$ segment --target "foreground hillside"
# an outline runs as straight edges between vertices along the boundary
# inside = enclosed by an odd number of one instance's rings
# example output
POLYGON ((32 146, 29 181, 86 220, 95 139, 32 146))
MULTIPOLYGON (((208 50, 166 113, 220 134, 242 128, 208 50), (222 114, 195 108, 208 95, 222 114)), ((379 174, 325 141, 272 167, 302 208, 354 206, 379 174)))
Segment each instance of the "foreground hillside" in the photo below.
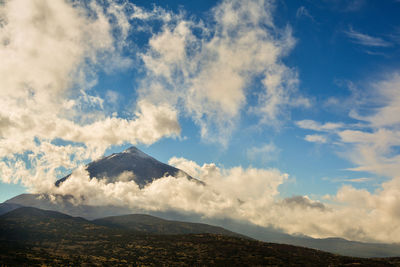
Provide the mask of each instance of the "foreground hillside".
POLYGON ((76 240, 62 239, 44 239, 24 243, 18 242, 0 242, 1 262, 12 265, 29 265, 29 266, 46 264, 51 265, 106 265, 115 266, 119 265, 174 266, 178 265, 195 266, 213 265, 234 266, 266 266, 270 265, 277 266, 399 266, 400 260, 380 259, 363 259, 346 257, 295 246, 266 243, 239 238, 212 234, 166 235, 146 235, 127 233, 120 235, 114 233, 106 232, 96 237, 90 234, 76 240))
MULTIPOLYGON (((399 266, 400 259, 366 259, 341 256, 306 248, 255 241, 247 238, 208 233, 163 235, 160 227, 156 227, 157 235, 138 231, 136 227, 118 226, 116 222, 125 224, 130 221, 135 225, 135 220, 140 222, 142 228, 148 221, 154 226, 156 221, 149 217, 125 217, 108 219, 100 225, 95 222, 66 215, 61 213, 31 208, 20 208, 0 216, 0 263, 6 265, 22 266, 59 265, 144 265, 148 266, 179 265, 194 266, 198 265, 253 266, 257 265, 290 266, 399 266), (112 226, 106 226, 112 220, 112 226)), ((209 226, 210 231, 216 231, 213 227, 209 226)), ((173 230, 180 229, 178 224, 173 230)), ((162 225, 166 222, 161 220, 162 225)))

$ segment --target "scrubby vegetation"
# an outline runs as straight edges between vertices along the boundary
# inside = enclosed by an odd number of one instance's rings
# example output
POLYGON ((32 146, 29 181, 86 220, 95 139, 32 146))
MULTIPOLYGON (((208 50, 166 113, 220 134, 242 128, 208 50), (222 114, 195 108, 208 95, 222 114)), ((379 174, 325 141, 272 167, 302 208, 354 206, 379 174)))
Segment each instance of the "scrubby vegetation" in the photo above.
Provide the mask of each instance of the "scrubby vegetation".
POLYGON ((67 266, 75 266, 79 265, 94 266, 205 266, 213 265, 224 266, 360 266, 400 266, 400 259, 395 258, 385 259, 366 259, 341 256, 315 250, 294 246, 261 242, 241 237, 207 233, 201 234, 181 234, 169 235, 144 233, 124 228, 118 228, 99 225, 81 218, 71 217, 60 213, 29 208, 22 208, 0 216, 0 261, 2 265, 29 266, 67 266))

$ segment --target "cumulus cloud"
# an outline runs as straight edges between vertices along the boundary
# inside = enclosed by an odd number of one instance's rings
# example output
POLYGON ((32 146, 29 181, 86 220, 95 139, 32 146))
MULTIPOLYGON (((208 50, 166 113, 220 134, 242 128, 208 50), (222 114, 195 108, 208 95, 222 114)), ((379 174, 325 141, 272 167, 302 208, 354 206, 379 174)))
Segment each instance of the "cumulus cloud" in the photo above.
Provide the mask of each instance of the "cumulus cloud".
POLYGON ((154 211, 163 210, 174 210, 184 212, 195 212, 205 216, 212 216, 223 217, 231 213, 236 217, 243 218, 249 210, 255 211, 259 207, 270 203, 278 193, 277 187, 287 179, 287 175, 273 169, 269 170, 236 167, 229 169, 222 169, 213 164, 205 164, 201 166, 181 158, 174 158, 169 161, 177 163, 180 167, 185 166, 189 167, 183 170, 192 175, 196 174, 198 179, 205 183, 199 183, 193 180, 188 180, 184 175, 176 177, 169 176, 155 180, 142 189, 133 181, 124 181, 120 179, 114 183, 107 183, 107 179, 90 178, 86 170, 82 167, 75 170, 69 178, 58 187, 53 187, 50 192, 57 194, 70 195, 74 196, 74 200, 82 204, 95 205, 104 205, 108 204, 129 206, 128 207, 154 211))
POLYGON ((203 139, 226 143, 230 134, 234 130, 243 109, 247 109, 259 115, 262 122, 274 124, 287 106, 309 106, 309 100, 296 94, 298 81, 296 72, 283 64, 281 60, 295 44, 290 28, 280 29, 275 26, 273 20, 274 1, 254 1, 245 2, 235 1, 224 1, 212 10, 213 22, 208 24, 186 19, 181 15, 171 17, 171 21, 164 20, 163 30, 149 40, 150 49, 142 55, 147 75, 143 82, 141 96, 154 102, 168 102, 179 107, 182 113, 190 117, 200 126, 203 139), (248 104, 247 96, 254 93, 258 96, 258 103, 251 108, 248 104), (255 77, 263 77, 261 84, 254 86, 255 77))
POLYGON ((125 119, 112 117, 79 127, 73 125, 68 129, 66 124, 55 136, 60 136, 65 140, 81 143, 94 146, 101 146, 106 147, 110 145, 118 145, 125 142, 134 143, 140 142, 145 144, 149 144, 153 143, 164 136, 168 136, 179 135, 180 131, 180 126, 177 120, 177 111, 166 105, 162 105, 156 106, 145 101, 139 101, 138 108, 134 118, 129 120, 125 119))

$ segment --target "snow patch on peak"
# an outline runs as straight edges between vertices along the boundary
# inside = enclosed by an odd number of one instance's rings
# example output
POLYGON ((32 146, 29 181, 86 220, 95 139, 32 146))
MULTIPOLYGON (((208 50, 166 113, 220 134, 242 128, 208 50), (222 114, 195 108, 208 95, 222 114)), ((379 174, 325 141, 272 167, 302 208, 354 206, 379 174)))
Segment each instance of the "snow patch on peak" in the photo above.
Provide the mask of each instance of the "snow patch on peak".
POLYGON ((143 152, 137 148, 133 146, 123 151, 123 153, 135 154, 135 155, 140 157, 143 158, 151 158, 151 157, 143 152))

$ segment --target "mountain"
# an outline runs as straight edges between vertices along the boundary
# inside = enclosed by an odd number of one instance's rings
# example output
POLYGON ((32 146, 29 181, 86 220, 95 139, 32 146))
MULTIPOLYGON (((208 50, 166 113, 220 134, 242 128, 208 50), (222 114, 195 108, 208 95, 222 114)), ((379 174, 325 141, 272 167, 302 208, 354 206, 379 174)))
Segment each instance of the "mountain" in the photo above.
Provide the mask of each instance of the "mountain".
MULTIPOLYGON (((137 148, 135 147, 131 147, 120 153, 114 153, 111 155, 89 163, 86 168, 91 178, 95 177, 99 179, 107 179, 108 183, 116 182, 122 173, 127 172, 132 172, 134 175, 133 179, 139 186, 141 188, 155 179, 161 178, 167 175, 176 176, 179 172, 185 175, 190 179, 194 179, 184 172, 176 168, 161 162, 146 154, 137 148)), ((63 178, 59 179, 56 183, 57 187, 71 176, 70 175, 68 175, 63 178)))
POLYGON ((0 261, 3 266, 75 266, 79 265, 114 266, 140 265, 151 266, 208 266, 212 265, 223 266, 362 266, 399 266, 400 258, 369 259, 346 257, 306 248, 279 244, 267 243, 239 237, 205 233, 199 234, 179 234, 169 235, 151 234, 130 229, 125 225, 137 222, 153 225, 166 223, 162 219, 140 215, 117 218, 105 218, 104 221, 120 222, 123 226, 119 227, 115 224, 111 227, 103 226, 79 217, 73 217, 57 212, 24 207, 14 210, 0 216, 0 261))
POLYGON ((172 235, 179 234, 197 234, 204 233, 219 234, 229 236, 234 236, 248 238, 244 236, 227 230, 223 228, 206 224, 176 221, 162 219, 157 217, 143 214, 130 214, 132 215, 114 216, 93 220, 95 224, 113 228, 124 229, 154 234, 168 234, 172 235))
POLYGON ((0 215, 7 213, 10 211, 11 211, 18 208, 22 207, 23 206, 18 204, 12 203, 0 203, 0 215))
POLYGON ((169 235, 186 234, 200 234, 205 233, 216 234, 246 238, 245 236, 232 232, 220 227, 205 224, 166 220, 153 216, 142 214, 134 214, 119 216, 113 216, 90 221, 80 217, 75 217, 55 211, 41 209, 30 207, 20 207, 0 216, 0 238, 4 238, 4 236, 17 235, 22 232, 27 232, 27 230, 44 235, 51 235, 56 234, 62 236, 62 234, 71 234, 67 231, 72 230, 80 234, 88 229, 107 230, 118 230, 136 232, 147 234, 169 235))
POLYGON ((326 251, 332 253, 348 256, 369 258, 372 257, 400 257, 400 244, 370 243, 351 241, 341 238, 313 238, 306 236, 302 236, 290 235, 282 232, 275 229, 258 226, 246 223, 241 224, 237 222, 229 222, 225 219, 224 227, 234 232, 237 232, 256 239, 269 242, 294 245, 297 246, 301 246, 326 251))
POLYGON ((0 216, 0 238, 7 236, 14 235, 18 236, 23 232, 25 233, 27 230, 44 235, 61 234, 71 234, 65 232, 71 229, 78 233, 84 232, 88 229, 113 230, 119 230, 144 233, 149 234, 167 235, 188 234, 200 234, 205 233, 216 234, 246 238, 245 236, 229 231, 221 227, 204 224, 176 221, 165 220, 157 217, 143 214, 134 214, 119 216, 112 216, 91 221, 80 217, 75 217, 59 212, 29 207, 19 207, 0 216))
MULTIPOLYGON (((141 188, 155 179, 161 178, 167 175, 175 176, 179 174, 186 176, 188 179, 192 179, 201 182, 193 178, 181 170, 169 165, 163 163, 146 154, 135 147, 130 147, 122 152, 113 154, 87 164, 86 168, 91 178, 95 177, 98 179, 106 179, 108 183, 116 182, 124 172, 130 172, 134 174, 127 180, 133 179, 141 188)), ((58 211, 75 216, 81 216, 90 219, 116 215, 121 215, 131 213, 130 209, 124 207, 110 206, 99 206, 77 205, 73 204, 72 196, 64 195, 55 195, 56 199, 52 198, 48 195, 44 194, 21 194, 6 201, 7 204, 18 204, 18 205, 58 211)), ((59 186, 70 177, 70 174, 56 181, 56 185, 59 186)))
POLYGON ((46 194, 21 194, 17 196, 6 201, 4 204, 16 204, 21 206, 30 207, 35 207, 40 209, 51 210, 60 212, 68 214, 72 216, 78 216, 83 217, 87 219, 93 219, 108 216, 128 214, 131 213, 131 209, 125 207, 108 205, 106 206, 74 205, 72 199, 73 197, 69 195, 54 195, 55 198, 50 198, 50 196, 46 194))
POLYGON ((0 216, 0 240, 17 240, 21 241, 28 240, 35 241, 50 238, 65 238, 74 239, 82 236, 88 229, 95 230, 102 230, 106 227, 96 225, 80 217, 74 217, 58 212, 48 210, 44 210, 30 207, 21 207, 0 216))

